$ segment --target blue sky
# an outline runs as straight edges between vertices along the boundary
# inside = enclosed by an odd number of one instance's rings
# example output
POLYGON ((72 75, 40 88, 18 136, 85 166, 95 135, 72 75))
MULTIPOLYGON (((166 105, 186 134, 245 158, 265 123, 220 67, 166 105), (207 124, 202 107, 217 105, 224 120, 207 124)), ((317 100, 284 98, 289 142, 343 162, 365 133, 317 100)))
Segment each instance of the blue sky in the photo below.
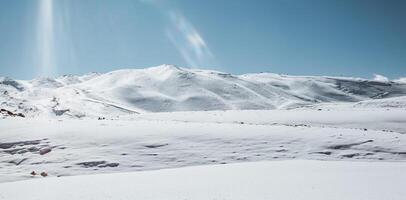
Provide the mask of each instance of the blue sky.
POLYGON ((393 78, 406 77, 406 1, 402 0, 204 0, 22 0, 0 0, 0 76, 8 76, 21 79, 28 79, 38 76, 52 76, 64 74, 82 74, 95 71, 104 72, 122 68, 145 67, 166 64, 213 69, 236 74, 251 72, 270 72, 297 75, 322 75, 371 77, 376 73, 393 78), (53 4, 50 8, 43 4, 53 4))

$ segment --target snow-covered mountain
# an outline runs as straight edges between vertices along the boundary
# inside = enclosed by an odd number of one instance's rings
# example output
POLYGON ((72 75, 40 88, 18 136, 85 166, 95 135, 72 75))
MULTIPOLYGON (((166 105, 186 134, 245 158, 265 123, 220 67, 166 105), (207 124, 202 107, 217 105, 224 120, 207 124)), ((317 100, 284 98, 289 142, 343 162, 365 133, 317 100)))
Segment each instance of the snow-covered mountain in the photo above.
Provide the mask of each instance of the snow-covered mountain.
POLYGON ((285 109, 330 102, 353 102, 357 105, 364 105, 368 104, 389 106, 397 105, 404 106, 406 101, 402 96, 406 96, 406 84, 403 80, 395 81, 378 81, 355 78, 303 76, 289 76, 267 73, 235 75, 214 71, 182 68, 170 65, 163 65, 144 69, 129 69, 115 71, 103 74, 95 73, 79 76, 69 75, 56 78, 40 78, 32 80, 16 80, 5 77, 0 78, 0 107, 14 112, 18 112, 30 117, 44 116, 103 117, 103 116, 116 117, 121 115, 148 112, 186 111, 205 110, 274 109, 285 109), (380 99, 378 103, 374 103, 375 99, 380 99), (390 99, 388 105, 386 98, 390 99))

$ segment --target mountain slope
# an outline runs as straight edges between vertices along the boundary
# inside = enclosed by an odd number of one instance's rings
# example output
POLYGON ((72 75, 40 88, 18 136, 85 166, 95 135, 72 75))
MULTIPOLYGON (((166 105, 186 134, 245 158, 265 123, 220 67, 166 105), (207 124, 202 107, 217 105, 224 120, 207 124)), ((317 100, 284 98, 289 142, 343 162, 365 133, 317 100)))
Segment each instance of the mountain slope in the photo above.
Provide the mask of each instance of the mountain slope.
POLYGON ((116 116, 145 112, 191 111, 198 110, 262 109, 284 109, 329 102, 356 102, 402 96, 406 95, 406 85, 403 81, 384 82, 353 78, 286 76, 268 73, 238 75, 233 75, 215 71, 179 68, 171 65, 161 65, 161 66, 142 69, 134 69, 120 70, 102 74, 93 73, 82 76, 64 76, 56 78, 42 78, 31 80, 14 80, 10 78, 0 78, 0 107, 11 111, 20 112, 32 117, 39 116, 66 116, 81 117, 116 116))

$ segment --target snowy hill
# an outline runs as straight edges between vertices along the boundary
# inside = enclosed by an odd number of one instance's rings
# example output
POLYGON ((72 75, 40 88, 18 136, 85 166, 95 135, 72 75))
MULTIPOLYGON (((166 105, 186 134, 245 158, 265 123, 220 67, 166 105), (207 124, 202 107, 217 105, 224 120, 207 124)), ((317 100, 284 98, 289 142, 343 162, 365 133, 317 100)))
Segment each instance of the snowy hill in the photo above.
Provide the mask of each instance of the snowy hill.
POLYGON ((322 77, 288 76, 267 73, 235 75, 214 71, 182 68, 170 65, 161 65, 161 66, 142 69, 132 69, 120 70, 102 74, 94 73, 81 76, 68 75, 55 78, 40 78, 32 80, 14 80, 6 77, 0 78, 0 107, 15 112, 21 113, 30 117, 66 116, 81 117, 93 117, 106 116, 115 117, 123 115, 148 112, 189 111, 213 110, 286 109, 321 103, 362 102, 356 106, 365 105, 383 106, 400 105, 405 105, 405 98, 389 98, 406 96, 406 83, 402 81, 376 81, 356 78, 322 77), (376 98, 380 100, 375 103, 376 98), (386 98, 390 99, 387 103, 386 98))

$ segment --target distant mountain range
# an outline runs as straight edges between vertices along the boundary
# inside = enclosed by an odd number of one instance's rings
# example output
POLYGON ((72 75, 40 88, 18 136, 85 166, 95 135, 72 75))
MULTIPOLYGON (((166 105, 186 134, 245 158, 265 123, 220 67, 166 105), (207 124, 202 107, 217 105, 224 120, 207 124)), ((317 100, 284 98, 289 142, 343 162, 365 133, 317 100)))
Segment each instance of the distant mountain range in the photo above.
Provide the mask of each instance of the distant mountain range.
POLYGON ((356 78, 305 76, 290 76, 267 73, 236 75, 214 71, 182 68, 171 65, 163 65, 144 69, 127 69, 104 73, 93 73, 81 76, 69 75, 53 78, 41 78, 30 80, 16 80, 6 77, 0 77, 0 108, 23 114, 28 117, 49 117, 62 116, 78 118, 85 117, 114 117, 131 114, 150 112, 191 111, 243 109, 289 109, 329 102, 357 102, 406 96, 406 82, 401 80, 397 81, 379 81, 356 78))

